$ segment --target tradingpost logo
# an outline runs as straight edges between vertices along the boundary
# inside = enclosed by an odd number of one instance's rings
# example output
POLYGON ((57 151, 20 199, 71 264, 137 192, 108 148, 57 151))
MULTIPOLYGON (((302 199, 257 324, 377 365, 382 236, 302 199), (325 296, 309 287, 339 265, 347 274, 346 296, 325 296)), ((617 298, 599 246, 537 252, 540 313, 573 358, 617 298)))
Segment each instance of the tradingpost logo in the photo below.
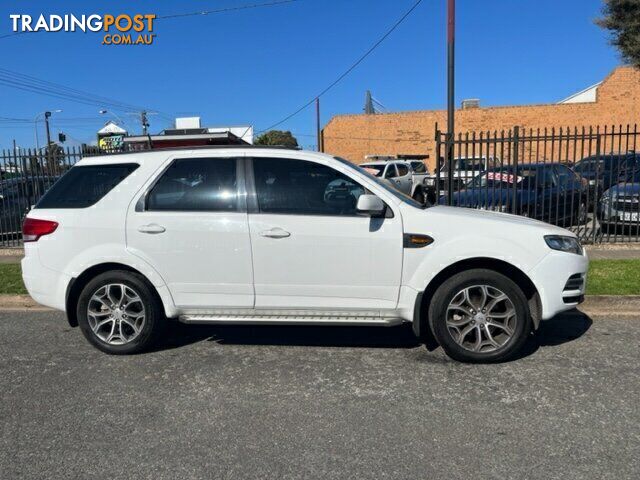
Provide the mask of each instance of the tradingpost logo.
POLYGON ((158 17, 154 14, 137 14, 133 15, 125 14, 104 14, 76 15, 70 14, 58 15, 54 14, 48 15, 41 14, 38 18, 25 14, 9 14, 12 24, 12 30, 16 33, 41 32, 90 32, 103 33, 102 45, 151 45, 157 35, 153 33, 154 21, 158 17))

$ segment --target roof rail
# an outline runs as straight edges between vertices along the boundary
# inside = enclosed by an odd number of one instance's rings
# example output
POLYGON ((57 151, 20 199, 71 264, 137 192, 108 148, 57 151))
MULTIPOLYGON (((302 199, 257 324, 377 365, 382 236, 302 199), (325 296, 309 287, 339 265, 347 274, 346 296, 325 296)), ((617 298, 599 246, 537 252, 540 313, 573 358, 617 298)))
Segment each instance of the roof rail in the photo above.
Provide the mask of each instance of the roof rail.
POLYGON ((116 155, 142 154, 147 153, 152 153, 162 151, 177 151, 196 150, 219 149, 264 149, 287 150, 292 150, 296 151, 303 150, 299 147, 293 147, 281 145, 253 145, 249 144, 245 145, 201 145, 191 146, 169 147, 159 147, 151 149, 120 151, 103 151, 87 152, 89 156, 116 155))

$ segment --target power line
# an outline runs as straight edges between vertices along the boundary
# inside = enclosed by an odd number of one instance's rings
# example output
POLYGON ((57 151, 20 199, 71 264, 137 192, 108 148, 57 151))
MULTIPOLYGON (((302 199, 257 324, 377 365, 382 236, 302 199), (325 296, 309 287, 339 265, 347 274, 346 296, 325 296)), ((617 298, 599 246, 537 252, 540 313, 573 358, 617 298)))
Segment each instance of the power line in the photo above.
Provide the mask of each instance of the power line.
POLYGON ((126 103, 112 98, 96 95, 92 93, 76 89, 28 75, 0 68, 0 83, 11 87, 43 94, 48 94, 86 104, 100 106, 109 106, 113 108, 125 110, 135 110, 144 109, 145 107, 126 103))
MULTIPOLYGON (((105 96, 96 95, 92 93, 69 87, 28 75, 0 68, 0 84, 12 88, 73 102, 91 106, 104 107, 106 106, 114 110, 127 111, 136 110, 138 113, 144 111, 151 112, 152 109, 142 106, 130 104, 105 96)), ((174 121, 169 115, 163 112, 156 111, 160 116, 169 121, 174 121)))
POLYGON ((192 16, 204 16, 212 14, 222 13, 263 7, 268 7, 297 2, 298 0, 280 0, 271 2, 254 4, 244 5, 233 7, 229 7, 206 11, 202 11, 187 13, 174 14, 161 16, 157 16, 156 19, 165 19, 180 18, 192 16))
POLYGON ((400 26, 403 22, 418 6, 423 0, 417 0, 413 5, 395 24, 362 55, 344 72, 335 80, 317 95, 296 110, 279 121, 264 129, 257 132, 259 134, 272 129, 300 113, 309 106, 318 98, 319 98, 330 90, 342 80, 373 52, 396 28, 400 26))

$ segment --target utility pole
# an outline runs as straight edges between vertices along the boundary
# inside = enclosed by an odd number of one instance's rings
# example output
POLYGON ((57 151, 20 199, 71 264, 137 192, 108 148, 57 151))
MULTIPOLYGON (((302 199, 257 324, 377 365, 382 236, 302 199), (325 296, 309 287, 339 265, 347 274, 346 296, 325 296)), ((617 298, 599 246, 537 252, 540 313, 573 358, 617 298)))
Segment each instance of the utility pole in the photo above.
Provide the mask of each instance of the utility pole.
POLYGON ((148 129, 149 125, 147 116, 147 112, 144 110, 140 112, 140 117, 142 128, 142 134, 146 136, 148 133, 148 129))
POLYGON ((315 100, 316 108, 316 122, 317 144, 317 151, 322 153, 321 125, 320 127, 320 102, 319 97, 316 97, 316 102, 315 100))
POLYGON ((364 113, 368 115, 375 114, 375 107, 374 107, 372 98, 370 90, 367 90, 365 96, 365 100, 364 113))
POLYGON ((448 205, 453 205, 453 187, 454 157, 454 128, 455 104, 454 89, 455 85, 454 78, 454 61, 455 57, 454 53, 455 41, 455 0, 448 0, 447 17, 447 135, 446 150, 447 172, 447 193, 448 205))

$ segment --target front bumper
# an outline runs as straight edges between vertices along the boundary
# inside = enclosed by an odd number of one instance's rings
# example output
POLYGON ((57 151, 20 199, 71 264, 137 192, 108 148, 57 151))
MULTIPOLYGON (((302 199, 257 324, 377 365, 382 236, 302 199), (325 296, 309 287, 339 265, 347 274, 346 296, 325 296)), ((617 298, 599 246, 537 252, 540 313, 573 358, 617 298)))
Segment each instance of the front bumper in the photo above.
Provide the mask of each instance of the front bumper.
POLYGON ((585 291, 589 261, 586 252, 581 255, 556 251, 551 251, 540 263, 529 272, 530 277, 537 289, 540 296, 542 311, 541 320, 548 320, 560 313, 572 309, 583 301, 585 291))
POLYGON ((600 223, 609 225, 632 226, 640 226, 640 204, 636 202, 624 205, 624 208, 618 208, 619 201, 612 203, 600 203, 598 207, 598 218, 600 223))

